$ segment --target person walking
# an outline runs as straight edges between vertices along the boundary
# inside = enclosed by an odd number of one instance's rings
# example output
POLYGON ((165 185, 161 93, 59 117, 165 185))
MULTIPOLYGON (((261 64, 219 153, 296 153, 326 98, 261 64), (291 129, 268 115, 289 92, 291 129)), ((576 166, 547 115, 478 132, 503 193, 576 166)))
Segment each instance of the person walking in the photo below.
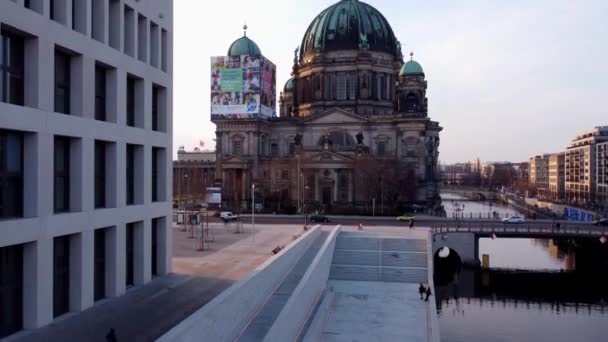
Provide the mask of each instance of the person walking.
POLYGON ((432 295, 432 293, 430 289, 430 286, 426 288, 426 296, 425 301, 428 301, 430 296, 432 295))
POLYGON ((117 339, 116 334, 114 328, 111 328, 109 332, 107 333, 106 337, 106 341, 109 342, 117 342, 117 339))
POLYGON ((421 301, 423 298, 424 300, 423 296, 425 292, 425 288, 423 284, 421 282, 419 286, 419 292, 421 301))
POLYGON ((413 229, 414 227, 414 220, 412 220, 414 219, 410 220, 409 225, 409 229, 413 229))

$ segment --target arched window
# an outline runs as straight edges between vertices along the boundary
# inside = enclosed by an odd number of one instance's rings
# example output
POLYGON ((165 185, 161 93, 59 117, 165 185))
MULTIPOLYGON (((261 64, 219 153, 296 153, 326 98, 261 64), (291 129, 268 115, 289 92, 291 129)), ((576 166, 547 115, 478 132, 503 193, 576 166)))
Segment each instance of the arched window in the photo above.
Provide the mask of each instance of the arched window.
POLYGON ((406 111, 409 113, 417 112, 418 110, 418 99, 416 95, 411 93, 407 95, 406 100, 406 111))

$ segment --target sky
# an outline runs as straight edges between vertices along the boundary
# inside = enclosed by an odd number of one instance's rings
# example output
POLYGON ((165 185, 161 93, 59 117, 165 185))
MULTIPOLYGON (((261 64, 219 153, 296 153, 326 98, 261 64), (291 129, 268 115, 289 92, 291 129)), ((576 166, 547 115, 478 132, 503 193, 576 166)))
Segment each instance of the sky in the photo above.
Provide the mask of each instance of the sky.
MULTIPOLYGON (((402 42, 404 54, 414 51, 414 58, 423 66, 428 84, 429 116, 444 128, 441 134, 440 159, 443 164, 479 159, 486 161, 523 161, 534 155, 564 150, 576 133, 608 124, 608 0, 433 0, 368 0, 367 2, 384 14, 398 39, 402 42)), ((210 122, 209 60, 211 56, 225 55, 231 43, 243 35, 243 23, 248 25, 248 36, 256 42, 265 56, 277 65, 277 94, 290 76, 294 49, 298 47, 309 24, 322 11, 337 0, 252 0, 208 1, 174 0, 174 152, 182 145, 189 151, 204 141, 206 149, 214 150, 215 125, 210 122)))

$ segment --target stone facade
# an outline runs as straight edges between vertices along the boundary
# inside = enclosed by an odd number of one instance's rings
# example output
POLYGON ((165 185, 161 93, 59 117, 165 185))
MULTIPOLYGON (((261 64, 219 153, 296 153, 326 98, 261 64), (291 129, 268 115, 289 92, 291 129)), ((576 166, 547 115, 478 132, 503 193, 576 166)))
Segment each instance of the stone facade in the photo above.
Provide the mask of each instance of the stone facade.
MULTIPOLYGON (((440 125, 429 118, 426 95, 427 81, 420 65, 412 60, 404 64, 398 42, 386 49, 386 44, 397 42, 389 28, 384 34, 392 36, 381 48, 375 48, 364 39, 354 46, 350 46, 353 37, 364 37, 364 33, 339 36, 317 37, 325 32, 306 32, 300 51, 295 54, 292 75, 280 95, 280 117, 268 119, 213 119, 216 126, 216 182, 222 188, 223 206, 237 211, 251 206, 252 185, 255 184, 255 203, 270 212, 298 212, 315 210, 337 213, 371 213, 374 203, 377 213, 401 212, 414 203, 432 209, 439 199, 438 185, 440 181, 438 166, 440 125), (312 35, 316 35, 315 42, 332 39, 333 48, 312 47, 312 35), (333 39, 343 39, 339 44, 333 39)), ((351 8, 359 8, 362 3, 351 1, 351 8)), ((353 24, 348 30, 362 30, 353 24)), ((368 7, 358 9, 364 12, 373 10, 368 7)), ((347 6, 343 0, 334 6, 347 6)))
POLYGON ((565 153, 562 153, 551 154, 549 161, 549 198, 551 201, 558 202, 563 201, 564 197, 565 189, 565 153))

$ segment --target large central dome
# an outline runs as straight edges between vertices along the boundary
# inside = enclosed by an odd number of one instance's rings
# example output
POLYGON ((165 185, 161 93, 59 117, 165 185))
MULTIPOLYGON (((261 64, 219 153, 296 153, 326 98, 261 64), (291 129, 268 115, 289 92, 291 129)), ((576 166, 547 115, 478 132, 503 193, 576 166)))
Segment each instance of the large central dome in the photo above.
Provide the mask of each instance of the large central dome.
POLYGON ((400 57, 401 52, 396 38, 387 20, 378 10, 367 4, 357 0, 342 0, 323 11, 312 21, 303 38, 300 53, 301 59, 305 54, 324 51, 347 50, 357 49, 384 52, 400 57))

